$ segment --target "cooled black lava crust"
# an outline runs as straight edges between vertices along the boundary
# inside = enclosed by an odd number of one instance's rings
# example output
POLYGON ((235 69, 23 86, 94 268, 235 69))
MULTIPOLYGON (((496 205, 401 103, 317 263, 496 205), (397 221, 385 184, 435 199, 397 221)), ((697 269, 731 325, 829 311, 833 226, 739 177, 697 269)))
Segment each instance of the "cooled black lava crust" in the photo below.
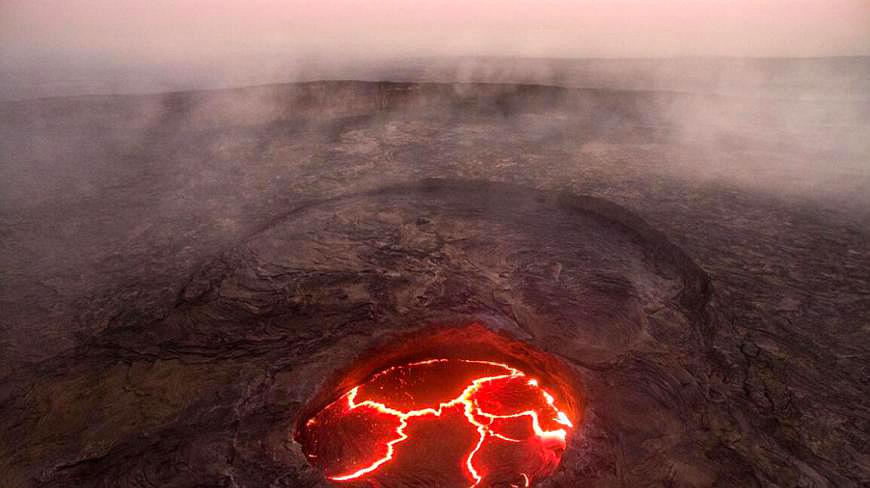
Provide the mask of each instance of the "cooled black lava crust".
MULTIPOLYGON (((865 100, 779 98, 746 98, 705 94, 502 84, 357 82, 347 81, 271 85, 238 89, 134 96, 67 97, 0 103, 0 486, 319 486, 324 480, 305 463, 291 435, 305 411, 331 399, 348 370, 361 375, 385 365, 384 351, 439 330, 458 344, 453 328, 474 322, 565 365, 558 377, 576 384, 586 415, 550 486, 867 486, 870 482, 870 389, 867 355, 870 344, 870 229, 867 171, 870 106, 865 100), (521 186, 454 181, 413 184, 425 178, 499 181, 521 186)), ((511 346, 506 362, 528 366, 517 353, 511 346)))

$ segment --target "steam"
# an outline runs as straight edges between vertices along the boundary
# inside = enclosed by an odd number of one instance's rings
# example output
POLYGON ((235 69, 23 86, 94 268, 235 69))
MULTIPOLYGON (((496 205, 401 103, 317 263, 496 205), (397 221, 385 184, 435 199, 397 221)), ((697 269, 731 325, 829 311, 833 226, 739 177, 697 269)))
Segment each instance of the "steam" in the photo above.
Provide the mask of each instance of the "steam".
MULTIPOLYGON (((714 0, 699 2, 663 0, 501 0, 381 1, 343 0, 312 2, 305 0, 210 1, 182 0, 68 0, 61 5, 40 0, 5 0, 0 5, 0 99, 115 93, 148 93, 320 79, 382 79, 387 75, 410 79, 437 79, 443 81, 530 81, 559 83, 559 75, 570 81, 579 73, 564 72, 555 60, 590 58, 817 57, 870 55, 870 4, 862 0, 714 0), (517 58, 537 60, 514 66, 508 63, 475 62, 482 58, 517 58), (469 59, 445 72, 442 60, 469 59)), ((662 68, 650 60, 627 68, 641 77, 635 80, 619 63, 600 62, 582 67, 584 87, 589 83, 614 88, 613 82, 635 87, 682 90, 699 86, 750 89, 767 78, 753 79, 756 66, 732 67, 724 71, 692 59, 662 68)))

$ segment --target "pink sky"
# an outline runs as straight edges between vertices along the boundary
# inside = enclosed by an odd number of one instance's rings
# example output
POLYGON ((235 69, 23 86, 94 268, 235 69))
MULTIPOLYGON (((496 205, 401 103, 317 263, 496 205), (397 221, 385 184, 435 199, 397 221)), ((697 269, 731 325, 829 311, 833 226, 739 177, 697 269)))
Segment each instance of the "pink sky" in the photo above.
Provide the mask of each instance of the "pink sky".
POLYGON ((59 52, 172 61, 275 52, 291 55, 362 58, 372 56, 483 55, 576 57, 715 56, 812 56, 870 54, 870 0, 596 0, 436 0, 329 1, 277 0, 0 0, 0 52, 19 57, 34 53, 59 52))

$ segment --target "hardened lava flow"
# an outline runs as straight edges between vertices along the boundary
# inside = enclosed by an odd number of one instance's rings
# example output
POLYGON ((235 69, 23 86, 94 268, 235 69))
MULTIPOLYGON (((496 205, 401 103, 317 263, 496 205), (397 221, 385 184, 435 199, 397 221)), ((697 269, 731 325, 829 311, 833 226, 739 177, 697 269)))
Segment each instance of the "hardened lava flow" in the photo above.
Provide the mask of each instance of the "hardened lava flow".
POLYGON ((301 441, 306 457, 335 483, 354 482, 379 486, 413 486, 415 480, 437 480, 439 486, 527 486, 555 471, 573 425, 567 414, 558 408, 556 398, 541 386, 540 381, 509 365, 497 362, 461 359, 431 359, 385 369, 347 392, 305 422, 301 441))

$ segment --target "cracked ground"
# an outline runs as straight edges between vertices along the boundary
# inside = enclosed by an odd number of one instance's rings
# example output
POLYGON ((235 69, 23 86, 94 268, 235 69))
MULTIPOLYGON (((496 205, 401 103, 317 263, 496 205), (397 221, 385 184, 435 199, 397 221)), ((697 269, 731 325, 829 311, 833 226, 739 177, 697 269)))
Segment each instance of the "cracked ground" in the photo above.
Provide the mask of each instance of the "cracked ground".
POLYGON ((161 95, 64 98, 0 103, 0 309, 0 478, 2 486, 327 486, 325 477, 307 464, 291 433, 306 404, 371 346, 435 324, 479 322, 559 358, 582 386, 586 420, 573 438, 556 473, 538 486, 865 486, 870 483, 868 351, 870 344, 870 254, 868 250, 868 105, 772 100, 748 103, 744 99, 658 92, 565 89, 539 86, 328 82, 161 95), (830 168, 824 179, 801 178, 801 169, 821 164, 830 168), (789 123, 791 110, 802 113, 807 123, 789 123), (825 118, 848 107, 851 119, 825 118))

